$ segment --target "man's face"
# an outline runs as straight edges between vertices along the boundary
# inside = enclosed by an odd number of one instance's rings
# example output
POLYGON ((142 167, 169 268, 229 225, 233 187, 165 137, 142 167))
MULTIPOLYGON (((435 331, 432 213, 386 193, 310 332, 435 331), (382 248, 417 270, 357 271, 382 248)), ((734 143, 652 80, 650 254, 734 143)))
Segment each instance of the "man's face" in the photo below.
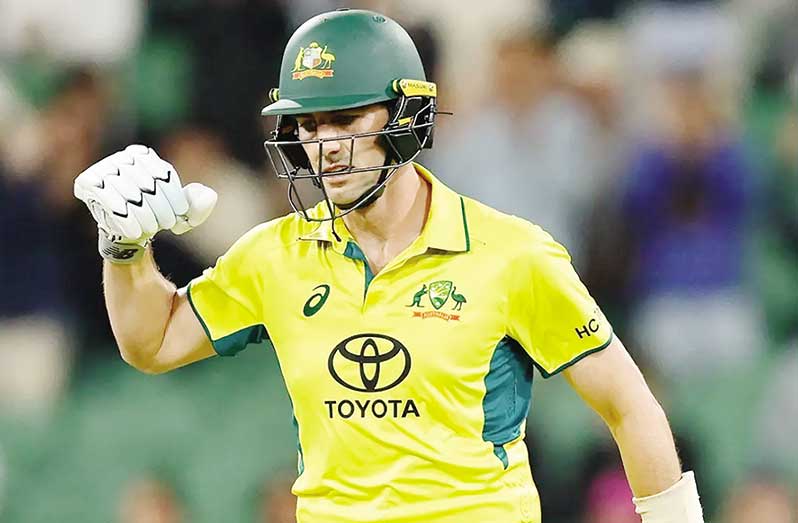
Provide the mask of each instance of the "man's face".
MULTIPOLYGON (((321 169, 324 174, 349 169, 350 161, 353 169, 377 165, 382 166, 385 160, 385 151, 378 142, 379 136, 358 138, 353 141, 345 137, 349 135, 372 132, 382 130, 388 120, 388 110, 381 103, 359 108, 330 112, 321 112, 297 115, 299 140, 311 140, 326 139, 320 149, 318 144, 313 143, 302 145, 315 172, 318 168, 321 153, 321 169)), ((378 182, 380 170, 329 176, 322 178, 327 195, 334 204, 341 205, 352 203, 378 182)))

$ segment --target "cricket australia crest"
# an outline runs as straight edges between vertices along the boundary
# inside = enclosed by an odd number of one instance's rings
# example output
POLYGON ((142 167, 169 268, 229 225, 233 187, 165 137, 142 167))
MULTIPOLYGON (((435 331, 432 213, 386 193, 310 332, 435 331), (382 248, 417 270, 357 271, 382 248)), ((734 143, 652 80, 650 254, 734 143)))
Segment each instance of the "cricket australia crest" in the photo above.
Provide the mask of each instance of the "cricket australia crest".
POLYGON ((429 303, 436 310, 428 311, 414 311, 412 316, 424 319, 430 317, 436 317, 447 321, 452 320, 460 321, 460 314, 452 314, 440 311, 450 300, 455 303, 450 310, 461 310, 463 305, 467 301, 464 295, 456 291, 456 286, 452 281, 444 280, 440 280, 431 283, 422 285, 422 288, 414 294, 412 303, 406 306, 414 308, 424 308, 422 301, 426 295, 429 303))
POLYGON ((319 43, 315 42, 311 42, 307 47, 300 47, 294 63, 294 67, 292 70, 292 80, 302 80, 308 77, 322 78, 329 78, 334 76, 334 70, 331 65, 336 59, 335 55, 328 51, 328 46, 321 47, 319 43))
POLYGON ((437 281, 430 284, 429 289, 429 298, 431 303, 435 309, 440 309, 445 304, 448 299, 452 289, 452 281, 437 281))

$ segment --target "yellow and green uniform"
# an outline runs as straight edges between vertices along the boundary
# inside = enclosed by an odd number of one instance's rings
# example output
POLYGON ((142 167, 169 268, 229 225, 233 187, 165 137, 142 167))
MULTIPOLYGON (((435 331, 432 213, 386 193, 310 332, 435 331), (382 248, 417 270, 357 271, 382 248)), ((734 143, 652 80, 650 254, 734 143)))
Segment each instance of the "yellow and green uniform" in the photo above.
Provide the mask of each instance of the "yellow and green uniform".
MULTIPOLYGON (((612 329, 572 268, 567 252, 539 227, 456 194, 417 164, 416 171, 432 184, 429 216, 420 237, 376 275, 371 274, 362 252, 341 221, 310 223, 293 214, 252 229, 188 288, 191 303, 219 355, 228 356, 268 337, 274 346, 294 409, 299 441, 299 475, 293 490, 298 497, 299 523, 386 523, 539 522, 541 513, 523 439, 535 366, 545 378, 609 344, 612 329)), ((326 213, 321 205, 313 209, 316 217, 326 213)))

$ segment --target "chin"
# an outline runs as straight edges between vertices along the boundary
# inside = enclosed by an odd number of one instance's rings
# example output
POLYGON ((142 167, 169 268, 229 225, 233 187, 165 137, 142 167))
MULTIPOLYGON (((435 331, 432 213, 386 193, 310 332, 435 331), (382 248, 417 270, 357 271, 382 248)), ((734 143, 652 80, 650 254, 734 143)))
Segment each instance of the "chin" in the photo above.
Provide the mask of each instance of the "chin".
POLYGON ((336 207, 342 208, 352 204, 357 200, 357 197, 348 198, 340 197, 335 197, 331 196, 330 200, 336 207))
POLYGON ((336 205, 346 205, 355 202, 361 195, 365 191, 369 189, 365 187, 356 190, 348 188, 345 190, 340 190, 345 188, 340 188, 337 190, 333 188, 327 187, 326 190, 329 198, 332 203, 336 205))

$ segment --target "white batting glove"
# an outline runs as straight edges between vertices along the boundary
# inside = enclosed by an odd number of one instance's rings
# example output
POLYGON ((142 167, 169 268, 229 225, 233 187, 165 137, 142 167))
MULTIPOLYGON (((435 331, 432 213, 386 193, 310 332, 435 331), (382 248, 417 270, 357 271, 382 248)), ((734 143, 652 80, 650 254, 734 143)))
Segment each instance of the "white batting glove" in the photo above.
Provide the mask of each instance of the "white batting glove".
POLYGON ((141 257, 148 243, 156 233, 162 230, 170 230, 176 234, 182 234, 201 224, 210 215, 217 201, 217 194, 213 189, 197 183, 182 186, 176 170, 171 164, 163 160, 151 149, 142 145, 130 145, 124 150, 102 159, 81 173, 74 182, 74 195, 87 205, 99 228, 99 251, 104 258, 116 263, 130 263, 141 257))

